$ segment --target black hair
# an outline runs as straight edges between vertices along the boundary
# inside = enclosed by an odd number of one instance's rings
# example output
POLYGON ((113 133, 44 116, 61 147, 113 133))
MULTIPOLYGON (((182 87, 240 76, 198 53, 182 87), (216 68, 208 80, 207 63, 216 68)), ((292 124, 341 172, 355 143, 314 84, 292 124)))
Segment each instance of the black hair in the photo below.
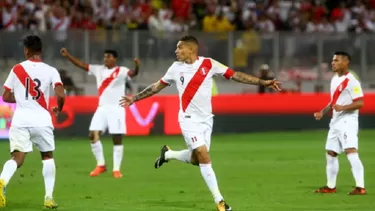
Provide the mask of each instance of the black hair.
POLYGON ((105 54, 109 54, 113 56, 114 58, 118 58, 118 54, 116 50, 108 49, 104 51, 105 54))
POLYGON ((346 57, 348 60, 350 64, 351 61, 351 56, 346 52, 342 51, 338 51, 334 53, 334 55, 346 57))
POLYGON ((23 43, 24 47, 28 49, 33 53, 41 53, 42 51, 42 43, 41 38, 35 35, 28 35, 30 36, 26 36, 23 40, 23 43))
POLYGON ((193 43, 199 46, 198 40, 193 36, 189 35, 185 36, 180 39, 180 41, 193 43))

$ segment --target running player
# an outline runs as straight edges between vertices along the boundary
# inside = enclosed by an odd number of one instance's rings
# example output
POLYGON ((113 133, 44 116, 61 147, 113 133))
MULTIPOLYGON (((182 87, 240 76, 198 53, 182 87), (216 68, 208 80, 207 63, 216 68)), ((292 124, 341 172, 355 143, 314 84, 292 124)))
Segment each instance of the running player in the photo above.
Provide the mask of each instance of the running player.
POLYGON ((137 75, 139 70, 139 60, 135 59, 135 70, 130 70, 126 67, 121 67, 116 65, 117 58, 118 56, 116 51, 112 50, 106 50, 104 53, 104 65, 97 65, 87 64, 69 54, 67 49, 63 48, 61 51, 62 56, 66 57, 71 62, 78 67, 86 71, 91 75, 96 77, 99 99, 98 107, 91 121, 89 129, 89 137, 91 141, 91 148, 97 162, 97 166, 89 175, 93 177, 99 175, 107 170, 105 163, 102 144, 100 140, 100 135, 108 129, 108 130, 112 137, 114 145, 113 152, 113 175, 116 179, 122 177, 120 170, 123 154, 122 136, 126 133, 125 116, 125 109, 118 105, 118 101, 125 92, 126 77, 133 77, 137 75))
POLYGON ((213 124, 213 120, 211 100, 212 86, 212 77, 215 75, 220 75, 227 79, 231 79, 237 82, 242 83, 256 85, 262 85, 280 90, 279 86, 280 82, 273 80, 265 81, 241 72, 236 72, 224 65, 210 58, 198 57, 198 52, 199 44, 195 37, 191 36, 186 36, 181 38, 177 45, 176 54, 178 61, 173 63, 162 79, 156 82, 134 96, 124 96, 119 103, 123 106, 128 106, 136 102, 151 96, 159 92, 166 87, 175 82, 179 93, 180 100, 179 123, 188 149, 180 151, 173 151, 166 145, 162 147, 160 157, 158 157, 155 164, 155 168, 159 168, 165 163, 173 159, 199 166, 202 175, 207 185, 213 196, 218 211, 229 211, 233 209, 225 202, 223 197, 220 193, 216 177, 211 165, 211 160, 209 154, 213 124))
POLYGON ((330 127, 325 148, 327 152, 326 157, 327 163, 326 167, 327 185, 314 191, 317 193, 336 193, 336 180, 339 169, 339 165, 338 154, 345 152, 352 168, 352 172, 356 183, 356 187, 348 195, 363 195, 367 193, 364 187, 364 168, 358 154, 358 119, 359 109, 363 107, 364 103, 363 98, 364 97, 360 82, 349 71, 349 66, 351 59, 350 55, 345 52, 336 52, 333 57, 332 64, 332 70, 337 74, 332 78, 330 87, 331 97, 331 101, 324 109, 319 112, 314 113, 314 117, 319 120, 330 111, 333 110, 333 115, 330 123, 330 127))
POLYGON ((48 108, 51 86, 54 88, 58 106, 51 109, 55 115, 62 111, 65 99, 64 88, 57 69, 46 64, 41 61, 42 45, 41 39, 37 36, 27 36, 23 41, 24 47, 24 53, 27 60, 14 66, 5 82, 4 86, 3 101, 11 103, 16 103, 16 107, 9 132, 11 159, 4 164, 2 172, 0 176, 0 207, 5 207, 6 203, 5 192, 5 188, 17 169, 21 167, 28 152, 33 152, 33 143, 41 153, 43 167, 42 171, 45 185, 45 199, 44 204, 45 208, 53 209, 58 207, 53 198, 56 170, 53 154, 55 147, 52 119, 48 108))

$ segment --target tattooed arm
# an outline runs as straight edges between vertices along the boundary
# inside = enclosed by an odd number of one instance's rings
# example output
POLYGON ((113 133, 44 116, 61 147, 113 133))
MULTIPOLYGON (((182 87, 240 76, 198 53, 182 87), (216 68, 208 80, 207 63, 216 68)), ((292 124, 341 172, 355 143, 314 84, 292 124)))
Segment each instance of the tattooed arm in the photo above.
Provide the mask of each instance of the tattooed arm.
POLYGON ((235 72, 232 77, 232 80, 236 81, 236 82, 248 84, 257 85, 266 85, 265 81, 261 79, 251 75, 245 73, 239 72, 235 72))
POLYGON ((168 86, 164 84, 159 81, 152 84, 146 88, 145 89, 134 96, 133 99, 134 102, 139 101, 145 98, 147 98, 159 92, 166 87, 168 86))

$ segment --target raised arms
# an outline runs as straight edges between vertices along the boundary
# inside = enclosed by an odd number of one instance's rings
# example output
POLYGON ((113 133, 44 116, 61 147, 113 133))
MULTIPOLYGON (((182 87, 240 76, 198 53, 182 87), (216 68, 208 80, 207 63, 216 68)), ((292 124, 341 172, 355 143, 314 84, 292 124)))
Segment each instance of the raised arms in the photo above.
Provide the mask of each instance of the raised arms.
POLYGON ((140 60, 138 59, 134 59, 134 63, 135 65, 134 69, 130 70, 129 70, 128 74, 130 78, 131 76, 131 78, 137 76, 140 68, 140 60))
POLYGON ((76 66, 86 71, 89 71, 89 66, 88 64, 83 62, 77 58, 71 55, 70 54, 66 48, 62 48, 60 51, 61 55, 65 57, 72 63, 76 66))

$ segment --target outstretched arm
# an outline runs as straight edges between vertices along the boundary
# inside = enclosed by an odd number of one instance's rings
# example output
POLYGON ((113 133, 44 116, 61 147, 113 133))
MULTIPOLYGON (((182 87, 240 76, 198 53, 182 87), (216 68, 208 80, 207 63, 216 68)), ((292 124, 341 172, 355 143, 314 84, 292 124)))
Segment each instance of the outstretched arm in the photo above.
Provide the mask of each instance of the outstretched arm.
POLYGON ((86 71, 89 71, 89 65, 86 63, 85 63, 77 58, 71 55, 70 54, 66 48, 62 48, 60 51, 61 55, 65 57, 72 63, 76 66, 86 71))
POLYGON ((139 101, 145 98, 147 98, 159 92, 166 87, 168 86, 164 84, 159 81, 152 84, 146 88, 142 91, 137 94, 133 97, 134 102, 139 101))
POLYGON ((266 81, 259 78, 242 72, 239 72, 235 71, 231 79, 237 82, 242 83, 254 85, 266 85, 265 82, 266 81))
POLYGON ((120 101, 120 105, 124 107, 127 106, 129 106, 135 102, 136 102, 149 97, 159 92, 166 87, 168 86, 160 81, 159 81, 152 84, 146 88, 142 91, 138 93, 134 96, 123 96, 120 101))
POLYGON ((275 80, 263 80, 259 78, 242 72, 238 72, 236 71, 231 78, 233 80, 240 83, 255 85, 261 85, 263 86, 272 88, 277 91, 281 91, 281 88, 279 87, 281 84, 281 82, 275 80))

